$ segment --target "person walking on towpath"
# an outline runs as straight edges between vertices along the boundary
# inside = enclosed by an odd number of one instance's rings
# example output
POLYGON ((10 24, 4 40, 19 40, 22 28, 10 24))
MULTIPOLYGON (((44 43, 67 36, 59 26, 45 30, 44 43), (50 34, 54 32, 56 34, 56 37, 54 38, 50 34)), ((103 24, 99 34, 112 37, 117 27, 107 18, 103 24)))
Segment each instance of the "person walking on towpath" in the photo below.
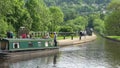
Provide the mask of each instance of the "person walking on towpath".
POLYGON ((54 32, 54 33, 54 46, 57 46, 57 38, 56 40, 57 36, 56 32, 54 32))

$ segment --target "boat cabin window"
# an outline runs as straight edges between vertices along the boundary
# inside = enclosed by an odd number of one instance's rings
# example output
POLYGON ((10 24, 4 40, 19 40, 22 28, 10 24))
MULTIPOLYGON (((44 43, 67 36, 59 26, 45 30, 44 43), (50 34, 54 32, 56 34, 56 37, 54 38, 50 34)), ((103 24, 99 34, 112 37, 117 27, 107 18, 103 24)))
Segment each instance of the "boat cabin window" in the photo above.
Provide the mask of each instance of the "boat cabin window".
POLYGON ((29 47, 33 47, 33 43, 32 42, 28 42, 29 47))
POLYGON ((48 47, 48 42, 45 42, 45 46, 48 47))
POLYGON ((41 47, 41 42, 38 42, 38 46, 41 47))
POLYGON ((54 41, 52 41, 48 42, 51 44, 52 47, 54 45, 54 41))
POLYGON ((13 43, 13 48, 19 48, 19 43, 13 43))

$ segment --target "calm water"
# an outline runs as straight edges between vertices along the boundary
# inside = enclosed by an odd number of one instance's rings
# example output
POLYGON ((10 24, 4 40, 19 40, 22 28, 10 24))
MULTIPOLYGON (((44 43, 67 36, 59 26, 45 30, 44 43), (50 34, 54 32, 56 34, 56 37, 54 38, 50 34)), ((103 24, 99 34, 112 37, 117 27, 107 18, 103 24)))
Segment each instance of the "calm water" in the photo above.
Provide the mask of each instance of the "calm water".
POLYGON ((29 60, 21 61, 14 62, 14 63, 9 61, 3 60, 0 61, 0 68, 120 68, 120 43, 118 42, 108 41, 104 39, 100 38, 98 39, 97 40, 92 42, 79 45, 70 46, 62 48, 60 48, 60 53, 56 55, 54 55, 43 57, 33 59, 29 60))

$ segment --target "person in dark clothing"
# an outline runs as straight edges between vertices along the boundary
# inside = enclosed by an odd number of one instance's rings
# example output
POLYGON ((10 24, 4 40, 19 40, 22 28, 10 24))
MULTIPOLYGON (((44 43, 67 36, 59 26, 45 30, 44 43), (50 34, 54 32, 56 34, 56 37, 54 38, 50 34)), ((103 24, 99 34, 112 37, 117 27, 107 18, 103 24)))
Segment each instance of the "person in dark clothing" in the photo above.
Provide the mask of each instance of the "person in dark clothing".
POLYGON ((57 38, 56 40, 57 36, 55 31, 54 34, 54 46, 57 46, 57 38))
POLYGON ((81 40, 81 38, 83 35, 82 31, 80 31, 79 34, 79 40, 81 40))
POLYGON ((8 38, 12 37, 10 35, 10 31, 8 31, 7 34, 7 38, 8 38))
POLYGON ((13 32, 8 31, 7 34, 7 38, 13 38, 13 32))
POLYGON ((10 38, 13 38, 13 32, 10 32, 10 38))

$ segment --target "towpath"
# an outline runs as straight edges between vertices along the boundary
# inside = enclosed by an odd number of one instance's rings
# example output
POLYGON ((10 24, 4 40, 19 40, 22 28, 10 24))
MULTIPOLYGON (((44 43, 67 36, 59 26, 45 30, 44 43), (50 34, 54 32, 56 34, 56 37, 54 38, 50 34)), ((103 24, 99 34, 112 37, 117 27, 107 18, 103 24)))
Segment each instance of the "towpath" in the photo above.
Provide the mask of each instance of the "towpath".
POLYGON ((95 40, 97 37, 94 33, 92 36, 82 36, 81 40, 80 41, 78 36, 78 38, 73 38, 73 40, 70 39, 58 40, 58 44, 60 47, 69 45, 78 44, 79 44, 91 41, 95 40))

